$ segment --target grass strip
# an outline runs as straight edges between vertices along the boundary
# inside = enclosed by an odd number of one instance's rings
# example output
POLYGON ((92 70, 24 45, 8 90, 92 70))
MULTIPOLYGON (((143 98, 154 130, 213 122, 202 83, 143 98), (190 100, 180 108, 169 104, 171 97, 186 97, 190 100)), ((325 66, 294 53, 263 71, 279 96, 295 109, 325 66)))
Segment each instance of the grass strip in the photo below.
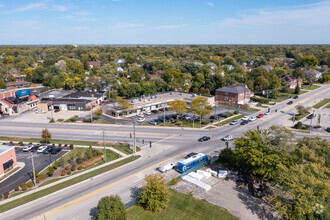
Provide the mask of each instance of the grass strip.
POLYGON ((211 219, 233 220, 237 220, 238 218, 229 213, 226 209, 220 207, 212 204, 206 201, 205 199, 199 200, 195 198, 190 194, 186 194, 180 193, 170 189, 170 200, 167 208, 159 212, 154 212, 148 211, 144 209, 140 206, 135 205, 127 210, 127 219, 130 220, 137 219, 160 220, 165 220, 169 219, 173 220, 190 219, 198 220, 211 219))
POLYGON ((100 168, 82 175, 66 181, 53 186, 42 190, 31 194, 16 200, 0 205, 0 213, 32 201, 44 196, 48 195, 57 191, 85 180, 101 174, 130 162, 131 162, 139 158, 139 156, 133 156, 126 158, 115 163, 100 168))
POLYGON ((312 106, 312 108, 314 108, 318 109, 327 104, 330 102, 330 99, 326 98, 321 101, 312 106))
POLYGON ((313 85, 307 88, 303 88, 306 90, 314 90, 319 88, 321 87, 317 85, 313 85))
MULTIPOLYGON (((125 143, 121 143, 117 144, 107 144, 106 147, 111 147, 117 150, 122 152, 123 153, 128 155, 133 153, 133 149, 131 149, 129 148, 129 144, 125 143)), ((136 150, 137 152, 141 151, 141 148, 137 146, 136 145, 136 150)))
POLYGON ((238 120, 244 117, 246 115, 240 115, 236 116, 232 118, 222 121, 219 123, 214 125, 217 126, 222 126, 228 124, 232 121, 234 120, 238 120))
POLYGON ((261 110, 259 109, 253 108, 249 108, 248 111, 257 112, 261 110))
POLYGON ((329 103, 326 107, 325 105, 325 108, 330 108, 330 104, 329 103))
MULTIPOLYGON (((64 144, 71 145, 69 144, 78 145, 83 145, 90 146, 88 145, 94 146, 98 146, 98 142, 96 141, 88 141, 72 140, 54 139, 53 140, 52 138, 51 143, 58 144, 64 144)), ((0 140, 5 141, 19 142, 20 141, 25 142, 40 143, 41 138, 30 138, 18 137, 14 137, 0 136, 0 140)))

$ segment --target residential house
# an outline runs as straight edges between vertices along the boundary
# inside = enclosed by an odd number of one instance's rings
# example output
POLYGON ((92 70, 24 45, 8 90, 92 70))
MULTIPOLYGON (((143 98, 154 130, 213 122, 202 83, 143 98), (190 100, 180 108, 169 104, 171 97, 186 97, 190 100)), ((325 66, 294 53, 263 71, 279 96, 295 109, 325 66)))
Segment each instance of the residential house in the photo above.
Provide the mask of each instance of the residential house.
POLYGON ((285 81, 289 86, 290 89, 295 89, 297 85, 298 85, 300 88, 302 84, 302 80, 299 76, 299 78, 296 78, 290 75, 286 75, 284 74, 279 76, 280 79, 285 81))
POLYGON ((236 84, 220 88, 216 90, 216 95, 215 99, 217 103, 222 104, 233 106, 236 105, 244 105, 248 103, 249 103, 251 95, 252 96, 253 96, 253 92, 249 89, 248 89, 246 85, 237 83, 236 84))
POLYGON ((125 63, 125 59, 116 59, 115 61, 117 65, 124 65, 125 63))
POLYGON ((121 67, 117 67, 117 72, 123 73, 122 72, 125 70, 121 67))
POLYGON ((322 73, 314 69, 308 69, 310 70, 305 70, 304 72, 306 76, 308 76, 312 77, 316 79, 318 79, 322 77, 322 73))
POLYGON ((6 86, 9 87, 18 88, 23 87, 27 87, 31 86, 31 82, 22 81, 18 81, 16 82, 10 82, 6 83, 6 86))
POLYGON ((242 64, 244 65, 241 66, 245 72, 251 72, 252 69, 246 65, 242 64))
POLYGON ((88 62, 88 64, 92 70, 93 67, 98 67, 98 68, 102 67, 102 62, 98 60, 99 61, 92 61, 88 62))
POLYGON ((163 70, 158 70, 154 73, 156 74, 152 74, 148 76, 151 78, 161 78, 161 76, 167 71, 163 70))
POLYGON ((268 71, 270 71, 274 68, 272 66, 268 65, 264 65, 261 67, 267 70, 268 71))

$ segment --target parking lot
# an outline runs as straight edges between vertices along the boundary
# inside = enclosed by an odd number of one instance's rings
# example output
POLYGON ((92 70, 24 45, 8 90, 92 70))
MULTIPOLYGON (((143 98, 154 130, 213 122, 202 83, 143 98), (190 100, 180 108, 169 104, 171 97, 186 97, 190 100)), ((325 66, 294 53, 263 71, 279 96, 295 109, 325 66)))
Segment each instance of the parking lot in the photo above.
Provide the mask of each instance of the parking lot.
MULTIPOLYGON (((22 147, 15 147, 17 161, 25 163, 25 167, 14 174, 4 181, 0 183, 0 193, 8 192, 12 190, 17 186, 30 180, 33 179, 32 166, 31 157, 29 152, 23 152, 22 147)), ((53 155, 55 154, 32 153, 33 158, 35 167, 35 169, 39 171, 39 172, 48 166, 48 165, 56 160, 66 153, 68 151, 61 151, 60 153, 53 155)))

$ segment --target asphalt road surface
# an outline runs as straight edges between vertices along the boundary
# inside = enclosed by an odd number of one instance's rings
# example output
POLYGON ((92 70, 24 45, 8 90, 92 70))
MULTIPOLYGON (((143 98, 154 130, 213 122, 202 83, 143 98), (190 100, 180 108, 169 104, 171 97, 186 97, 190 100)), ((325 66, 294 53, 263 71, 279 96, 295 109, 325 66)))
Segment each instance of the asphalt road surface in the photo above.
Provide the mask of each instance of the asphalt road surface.
MULTIPOLYGON (((295 111, 295 107, 299 104, 306 106, 311 106, 316 99, 319 100, 329 96, 330 85, 325 85, 321 88, 302 95, 291 105, 286 104, 287 101, 279 104, 271 108, 271 114, 248 124, 243 126, 238 124, 233 126, 227 125, 213 130, 182 129, 136 126, 137 139, 154 142, 151 149, 148 143, 144 146, 142 144, 143 152, 142 157, 136 161, 75 185, 62 190, 16 208, 0 214, 0 219, 27 219, 39 216, 38 220, 44 217, 48 219, 90 219, 95 210, 98 201, 102 196, 116 194, 120 195, 124 202, 128 202, 132 197, 132 191, 143 183, 143 178, 145 174, 155 172, 155 166, 160 163, 166 160, 176 161, 182 159, 184 155, 190 152, 202 152, 215 155, 219 153, 221 149, 225 148, 225 143, 219 140, 221 137, 230 134, 237 138, 244 132, 250 129, 254 129, 258 126, 261 128, 267 128, 272 125, 282 125, 287 123, 291 113, 295 111), (196 140, 203 135, 212 137, 210 141, 200 143, 196 140), (285 111, 281 114, 279 111, 285 111)), ((34 137, 39 137, 42 129, 46 127, 49 128, 55 138, 83 140, 102 140, 102 127, 106 132, 106 141, 123 140, 130 141, 131 126, 60 124, 31 124, 15 122, 13 123, 0 121, 0 136, 19 136, 18 134, 34 137)), ((297 133, 298 138, 305 136, 317 136, 318 134, 313 132, 309 134, 297 133)), ((328 133, 322 133, 322 137, 329 139, 328 133)), ((233 147, 232 142, 229 147, 233 147)))

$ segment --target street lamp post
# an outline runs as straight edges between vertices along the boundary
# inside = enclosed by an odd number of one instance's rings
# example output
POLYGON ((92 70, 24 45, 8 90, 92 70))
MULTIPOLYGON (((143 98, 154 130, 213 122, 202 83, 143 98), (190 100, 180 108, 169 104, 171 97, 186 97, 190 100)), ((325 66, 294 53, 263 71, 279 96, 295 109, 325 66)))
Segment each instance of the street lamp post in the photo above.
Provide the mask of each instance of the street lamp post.
MULTIPOLYGON (((309 130, 309 134, 311 131, 311 129, 313 117, 311 117, 311 120, 309 130)), ((313 115, 314 117, 315 110, 313 110, 313 115)))
POLYGON ((164 119, 163 117, 164 121, 164 128, 165 126, 165 112, 166 108, 165 110, 165 104, 163 107, 164 117, 163 115, 164 119))
POLYGON ((35 170, 34 162, 32 153, 30 151, 30 153, 32 164, 33 171, 34 185, 36 185, 36 181, 35 170))
POLYGON ((106 155, 105 142, 105 137, 104 128, 102 128, 103 137, 103 141, 104 153, 104 162, 106 162, 106 155))
POLYGON ((136 151, 136 143, 135 128, 135 122, 133 122, 133 151, 134 155, 136 151))
POLYGON ((202 102, 200 105, 200 127, 201 129, 202 117, 202 102))

